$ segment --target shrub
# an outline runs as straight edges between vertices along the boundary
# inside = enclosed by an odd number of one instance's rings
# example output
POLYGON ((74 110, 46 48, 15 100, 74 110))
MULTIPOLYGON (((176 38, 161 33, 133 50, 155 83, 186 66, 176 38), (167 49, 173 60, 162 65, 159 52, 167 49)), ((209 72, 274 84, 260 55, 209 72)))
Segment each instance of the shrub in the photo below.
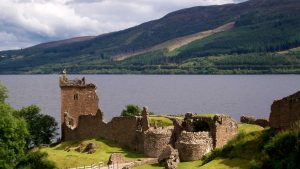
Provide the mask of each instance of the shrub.
POLYGON ((267 167, 270 168, 279 169, 283 168, 288 169, 294 169, 299 167, 300 165, 300 136, 300 132, 299 130, 297 131, 287 131, 279 133, 272 138, 264 147, 264 151, 265 151, 268 157, 267 159, 263 161, 263 166, 261 167, 265 168, 267 167))
POLYGON ((122 114, 121 112, 121 116, 140 116, 142 112, 142 110, 138 105, 130 104, 126 106, 126 109, 123 109, 122 114))

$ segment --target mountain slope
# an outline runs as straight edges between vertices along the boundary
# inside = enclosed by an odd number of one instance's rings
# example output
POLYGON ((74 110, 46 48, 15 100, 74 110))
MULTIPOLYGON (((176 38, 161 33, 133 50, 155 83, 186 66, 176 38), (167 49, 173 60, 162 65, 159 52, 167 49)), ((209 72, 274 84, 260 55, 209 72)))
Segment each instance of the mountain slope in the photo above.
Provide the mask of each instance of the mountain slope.
POLYGON ((73 73, 124 73, 128 72, 135 73, 171 73, 167 71, 159 71, 157 66, 164 65, 169 68, 177 69, 183 64, 191 59, 195 62, 199 62, 199 59, 192 58, 206 57, 218 55, 240 55, 252 53, 256 56, 261 56, 263 60, 264 55, 258 53, 271 53, 300 46, 300 0, 286 0, 283 2, 280 0, 250 0, 250 1, 238 4, 230 4, 217 6, 195 7, 181 10, 171 13, 160 19, 148 22, 122 31, 106 34, 77 41, 67 41, 63 45, 59 43, 51 43, 36 46, 22 50, 8 51, 4 51, 0 52, 0 73, 50 73, 59 72, 62 68, 66 67, 73 73), (203 32, 216 29, 220 26, 235 22, 234 26, 219 32, 209 33, 205 36, 200 36, 203 32), (147 66, 157 70, 149 72, 147 66))
POLYGON ((211 30, 204 31, 197 33, 180 37, 166 41, 160 44, 154 46, 150 48, 139 51, 137 51, 130 53, 124 53, 117 55, 116 54, 113 58, 117 61, 121 61, 129 58, 135 56, 143 54, 150 52, 156 51, 162 49, 168 49, 168 51, 174 51, 174 50, 186 45, 196 40, 199 40, 217 33, 225 31, 230 29, 234 27, 234 22, 229 22, 231 23, 226 24, 211 30))

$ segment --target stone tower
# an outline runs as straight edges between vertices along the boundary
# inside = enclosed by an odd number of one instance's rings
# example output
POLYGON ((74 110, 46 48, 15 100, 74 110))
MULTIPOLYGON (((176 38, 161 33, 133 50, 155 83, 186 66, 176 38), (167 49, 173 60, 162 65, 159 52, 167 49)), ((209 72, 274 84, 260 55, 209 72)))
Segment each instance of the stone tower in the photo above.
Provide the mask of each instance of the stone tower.
MULTIPOLYGON (((61 90, 61 124, 64 125, 64 124, 71 129, 75 129, 76 128, 78 124, 78 120, 79 116, 84 115, 96 115, 98 110, 99 110, 98 103, 99 103, 99 99, 96 93, 96 86, 93 84, 87 84, 86 85, 85 80, 84 76, 81 80, 77 79, 72 80, 68 80, 67 75, 65 70, 64 70, 62 75, 59 76, 59 83, 61 90)), ((64 136, 64 131, 62 126, 62 139, 64 136)))

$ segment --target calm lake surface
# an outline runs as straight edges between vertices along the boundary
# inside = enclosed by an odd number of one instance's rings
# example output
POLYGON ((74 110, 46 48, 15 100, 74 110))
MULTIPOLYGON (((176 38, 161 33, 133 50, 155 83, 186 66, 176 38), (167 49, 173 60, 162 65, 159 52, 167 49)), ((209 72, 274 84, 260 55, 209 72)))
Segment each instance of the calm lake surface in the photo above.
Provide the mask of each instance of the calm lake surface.
MULTIPOLYGON (((97 93, 100 98, 100 106, 107 121, 113 117, 118 116, 125 106, 133 103, 142 106, 147 105, 151 111, 157 114, 182 114, 187 112, 202 113, 222 113, 230 115, 238 121, 241 115, 255 116, 262 118, 268 118, 273 100, 282 98, 300 90, 300 75, 70 75, 69 79, 77 77, 79 78, 86 77, 86 81, 96 84, 98 88, 97 93)), ((33 104, 39 105, 43 112, 53 116, 60 122, 60 89, 58 83, 58 75, 0 75, 0 81, 9 89, 9 99, 7 100, 14 108, 19 108, 33 104)))

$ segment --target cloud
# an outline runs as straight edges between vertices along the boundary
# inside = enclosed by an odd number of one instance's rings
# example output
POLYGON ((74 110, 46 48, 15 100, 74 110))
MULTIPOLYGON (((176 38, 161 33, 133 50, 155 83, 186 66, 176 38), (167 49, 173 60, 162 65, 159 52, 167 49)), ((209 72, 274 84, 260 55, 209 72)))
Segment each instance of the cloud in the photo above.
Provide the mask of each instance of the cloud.
POLYGON ((0 0, 0 50, 22 48, 43 42, 69 38, 78 36, 97 35, 104 33, 120 30, 148 21, 162 17, 168 13, 180 9, 194 6, 205 5, 234 3, 238 0, 185 0, 184 2, 176 0, 90 0, 0 0))

